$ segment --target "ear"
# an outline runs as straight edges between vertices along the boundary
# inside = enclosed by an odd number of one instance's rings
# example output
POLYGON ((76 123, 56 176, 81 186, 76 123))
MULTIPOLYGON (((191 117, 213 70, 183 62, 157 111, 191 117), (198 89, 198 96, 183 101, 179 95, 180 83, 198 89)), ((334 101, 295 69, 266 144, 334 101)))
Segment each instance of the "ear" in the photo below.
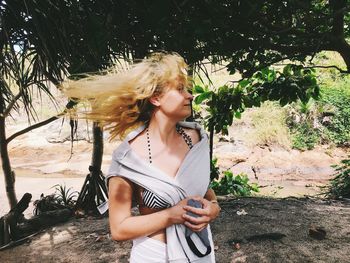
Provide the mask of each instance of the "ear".
POLYGON ((149 100, 151 104, 153 104, 155 106, 160 106, 160 97, 158 96, 152 96, 149 100))

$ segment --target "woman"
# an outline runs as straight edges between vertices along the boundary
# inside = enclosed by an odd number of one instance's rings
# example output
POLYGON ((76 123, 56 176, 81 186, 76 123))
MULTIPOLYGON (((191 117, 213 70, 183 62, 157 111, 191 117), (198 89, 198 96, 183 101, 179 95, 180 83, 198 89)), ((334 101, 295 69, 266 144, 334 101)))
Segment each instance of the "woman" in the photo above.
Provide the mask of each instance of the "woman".
POLYGON ((182 121, 191 114, 191 102, 193 97, 188 91, 187 66, 182 57, 175 53, 154 53, 124 73, 84 79, 70 83, 66 92, 69 96, 92 99, 92 111, 88 114, 89 118, 98 120, 111 131, 111 138, 120 137, 131 130, 113 154, 112 161, 106 180, 109 191, 109 220, 111 233, 113 240, 134 240, 130 258, 130 263, 165 262, 215 262, 211 232, 208 224, 218 216, 220 210, 214 192, 208 188, 210 167, 207 135, 199 125, 182 121), (132 217, 131 210, 133 198, 138 202, 140 215, 132 217))

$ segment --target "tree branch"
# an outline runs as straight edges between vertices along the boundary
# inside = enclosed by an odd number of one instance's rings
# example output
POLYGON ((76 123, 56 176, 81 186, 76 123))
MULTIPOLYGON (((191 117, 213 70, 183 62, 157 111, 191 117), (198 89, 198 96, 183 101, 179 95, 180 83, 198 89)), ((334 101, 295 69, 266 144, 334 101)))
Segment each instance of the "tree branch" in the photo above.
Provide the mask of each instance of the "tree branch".
POLYGON ((41 122, 37 123, 22 130, 15 133, 5 140, 7 144, 17 137, 30 131, 37 128, 41 127, 58 119, 65 114, 66 110, 61 113, 55 116, 51 117, 48 119, 41 122))
POLYGON ((73 108, 77 103, 77 101, 71 100, 69 100, 69 101, 67 104, 65 109, 60 113, 55 116, 51 117, 48 119, 33 125, 26 128, 12 135, 8 138, 7 137, 6 142, 7 144, 17 137, 30 131, 37 128, 41 127, 58 119, 67 113, 68 110, 73 108))
POLYGON ((11 110, 15 104, 16 102, 22 95, 23 94, 21 90, 13 99, 9 104, 7 108, 5 110, 3 114, 4 117, 6 118, 9 114, 11 110))
POLYGON ((350 72, 350 70, 344 70, 335 65, 324 66, 318 65, 314 65, 316 66, 307 66, 303 68, 333 68, 337 69, 340 73, 349 74, 350 72))
MULTIPOLYGON (((335 65, 324 66, 320 65, 314 65, 312 66, 303 66, 303 68, 333 68, 337 69, 340 73, 347 74, 349 74, 350 72, 349 70, 346 70, 342 69, 335 65)), ((280 64, 276 64, 276 66, 286 66, 289 64, 278 63, 280 64)))

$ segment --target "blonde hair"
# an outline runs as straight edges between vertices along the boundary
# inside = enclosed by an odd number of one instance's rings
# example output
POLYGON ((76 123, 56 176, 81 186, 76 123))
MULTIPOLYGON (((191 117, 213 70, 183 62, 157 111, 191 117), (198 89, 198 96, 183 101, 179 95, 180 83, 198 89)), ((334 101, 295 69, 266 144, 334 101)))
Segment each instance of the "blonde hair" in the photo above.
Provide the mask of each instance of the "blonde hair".
POLYGON ((157 52, 144 59, 140 62, 133 65, 128 70, 121 72, 112 74, 92 76, 74 81, 68 81, 62 84, 64 94, 72 98, 91 101, 91 109, 83 114, 80 118, 85 118, 97 121, 110 132, 110 140, 118 138, 122 138, 129 129, 142 124, 150 120, 154 106, 149 102, 149 98, 155 95, 161 95, 169 84, 175 82, 179 82, 186 87, 188 86, 187 65, 182 57, 176 53, 157 52))

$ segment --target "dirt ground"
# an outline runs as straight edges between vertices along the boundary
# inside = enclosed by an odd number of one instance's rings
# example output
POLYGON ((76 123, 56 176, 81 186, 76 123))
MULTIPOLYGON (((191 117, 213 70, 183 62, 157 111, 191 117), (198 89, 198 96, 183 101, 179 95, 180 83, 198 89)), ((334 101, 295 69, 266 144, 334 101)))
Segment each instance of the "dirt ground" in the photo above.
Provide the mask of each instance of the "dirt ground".
MULTIPOLYGON (((306 198, 286 198, 282 199, 268 198, 238 198, 219 202, 223 208, 220 217, 212 224, 212 228, 216 250, 216 258, 218 263, 230 263, 247 262, 251 263, 274 262, 300 262, 304 263, 309 262, 346 263, 350 262, 350 203, 306 198), (319 240, 309 236, 309 228, 322 227, 326 232, 325 239, 319 240)), ((24 244, 0 252, 0 262, 7 263, 67 262, 71 263, 92 262, 96 263, 111 262, 128 263, 129 252, 132 242, 116 242, 109 239, 107 218, 87 218, 75 219, 42 232, 31 238, 24 244)))
MULTIPOLYGON (((236 139, 236 143, 222 143, 215 149, 219 156, 221 168, 230 169, 237 173, 241 171, 249 175, 249 179, 262 185, 260 197, 234 199, 221 201, 222 211, 219 218, 212 225, 218 263, 235 262, 341 262, 350 262, 350 203, 346 201, 330 201, 312 198, 305 198, 305 195, 316 194, 320 191, 318 186, 327 182, 331 175, 330 164, 336 163, 349 153, 343 151, 322 149, 302 153, 277 149, 248 149, 239 144, 236 139), (322 227, 326 232, 326 238, 320 241, 309 236, 309 227, 322 227), (280 197, 295 196, 287 198, 280 197)), ((92 145, 83 140, 74 144, 74 155, 70 156, 71 145, 68 141, 64 142, 69 134, 62 131, 55 133, 58 123, 51 126, 26 134, 10 145, 11 160, 16 174, 16 192, 19 199, 26 192, 33 193, 32 201, 38 199, 41 193, 48 194, 54 193, 52 187, 56 184, 65 184, 73 190, 79 191, 84 181, 90 161, 92 145), (51 138, 46 137, 49 133, 51 138)), ((15 262, 51 263, 62 262, 128 262, 129 252, 132 242, 116 242, 109 239, 108 218, 87 218, 73 219, 67 222, 45 230, 30 238, 24 244, 0 251, 0 263, 15 262)), ((0 179, 0 215, 6 214, 9 210, 4 191, 4 180, 0 179)), ((105 172, 110 162, 110 156, 116 145, 105 143, 103 170, 105 172)), ((33 206, 32 202, 24 214, 28 217, 32 216, 33 206)))

